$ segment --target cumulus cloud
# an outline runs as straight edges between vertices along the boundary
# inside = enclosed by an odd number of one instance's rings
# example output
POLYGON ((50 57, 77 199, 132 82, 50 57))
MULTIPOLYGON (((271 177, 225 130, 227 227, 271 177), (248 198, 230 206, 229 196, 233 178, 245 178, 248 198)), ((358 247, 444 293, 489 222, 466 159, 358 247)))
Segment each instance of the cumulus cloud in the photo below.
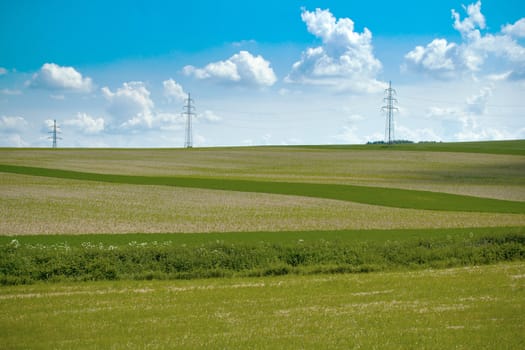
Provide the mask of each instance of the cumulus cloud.
MULTIPOLYGON (((109 120, 110 130, 113 123, 119 128, 131 130, 133 132, 139 129, 174 131, 180 130, 183 126, 184 120, 180 113, 172 113, 159 111, 155 109, 155 105, 151 97, 151 93, 143 82, 137 81, 123 83, 115 92, 106 87, 102 88, 102 92, 108 103, 107 110, 113 118, 109 120)), ((181 99, 186 96, 181 86, 172 79, 169 79, 163 82, 164 90, 164 95, 168 98, 174 98, 181 99)), ((101 118, 95 119, 100 127, 108 128, 105 121, 101 118)), ((205 120, 209 121, 212 120, 212 116, 206 115, 205 120)), ((85 123, 95 121, 84 120, 85 123)))
POLYGON ((104 129, 105 123, 103 118, 95 118, 85 113, 78 113, 75 119, 71 119, 64 121, 64 125, 71 126, 86 134, 96 134, 102 132, 104 129))
POLYGON ((5 132, 10 132, 23 131, 28 125, 27 121, 23 117, 17 116, 2 116, 0 119, 0 131, 5 132))
POLYGON ((334 136, 334 140, 335 139, 348 144, 360 144, 365 143, 364 139, 358 129, 357 126, 351 125, 349 126, 343 126, 343 127, 340 133, 334 136))
POLYGON ((8 70, 6 68, 2 67, 0 67, 0 76, 3 75, 7 74, 8 72, 8 70))
POLYGON ((428 119, 436 119, 434 118, 442 119, 453 118, 455 119, 463 113, 461 108, 451 107, 442 107, 432 106, 427 108, 425 116, 428 119))
POLYGON ((330 11, 317 8, 313 13, 304 9, 300 17, 306 25, 308 31, 322 41, 322 45, 314 48, 307 48, 302 54, 301 59, 293 64, 292 69, 286 79, 287 82, 335 86, 347 88, 357 91, 375 91, 384 88, 384 84, 376 80, 376 76, 382 68, 382 63, 373 55, 372 34, 366 27, 362 33, 354 32, 354 22, 349 18, 342 18, 336 19, 330 11))
POLYGON ((399 124, 396 128, 396 139, 403 140, 410 140, 415 142, 428 141, 440 141, 441 137, 431 128, 410 128, 399 124))
POLYGON ((0 146, 7 147, 28 147, 29 145, 24 139, 21 135, 26 133, 28 127, 28 123, 23 117, 17 116, 0 116, 0 135, 3 135, 0 139, 0 146))
POLYGON ((76 92, 90 92, 93 88, 93 84, 91 78, 82 76, 74 67, 66 67, 60 66, 54 63, 45 63, 38 72, 34 74, 32 78, 29 82, 29 86, 39 88, 54 90, 60 90, 76 92))
POLYGON ((442 125, 453 138, 458 141, 492 140, 515 139, 522 139, 525 135, 525 128, 510 130, 503 125, 499 125, 493 122, 489 108, 489 103, 493 93, 494 87, 493 83, 480 88, 479 91, 467 97, 462 105, 454 107, 442 107, 434 106, 427 108, 426 117, 437 121, 441 121, 442 125))
POLYGON ((487 110, 487 106, 489 99, 492 94, 492 87, 487 86, 480 89, 479 93, 467 98, 466 103, 466 112, 476 115, 480 115, 485 114, 487 110))
POLYGON ((168 131, 177 131, 184 130, 185 124, 185 119, 180 113, 178 114, 162 112, 160 113, 156 113, 154 118, 154 122, 157 127, 161 130, 168 131))
POLYGON ((28 147, 29 145, 22 137, 21 135, 17 134, 9 134, 11 135, 7 135, 7 137, 1 141, 0 140, 0 145, 4 146, 13 147, 28 147))
POLYGON ((467 12, 467 16, 462 21, 460 14, 453 9, 451 11, 454 22, 453 27, 457 30, 464 36, 468 38, 472 38, 481 36, 477 28, 484 29, 486 26, 485 18, 481 11, 481 1, 476 2, 478 3, 468 5, 468 7, 463 6, 463 9, 467 12))
POLYGON ((206 110, 202 113, 197 115, 197 120, 201 120, 207 122, 217 122, 222 120, 222 118, 214 112, 210 110, 206 110))
POLYGON ((212 62, 202 68, 197 68, 190 65, 184 67, 183 72, 189 76, 193 76, 198 79, 212 79, 221 82, 236 83, 259 86, 272 86, 277 80, 276 76, 270 65, 270 62, 266 60, 260 55, 256 56, 247 51, 241 51, 224 61, 212 62))
POLYGON ((435 39, 425 47, 421 46, 418 46, 413 50, 406 54, 405 58, 411 69, 422 71, 428 71, 432 72, 439 77, 451 77, 456 67, 455 63, 457 52, 457 45, 453 43, 448 43, 446 39, 435 39))
POLYGON ((515 38, 525 37, 525 18, 520 19, 513 24, 509 24, 503 27, 499 33, 493 34, 480 32, 487 28, 485 16, 481 13, 481 0, 463 8, 467 15, 462 19, 460 14, 452 9, 453 26, 461 35, 462 43, 450 43, 445 39, 435 39, 426 46, 416 46, 413 50, 406 54, 404 68, 423 73, 439 78, 450 79, 464 73, 483 73, 491 76, 506 74, 510 78, 521 79, 525 77, 525 48, 518 43, 515 38))
POLYGON ((107 87, 102 87, 102 92, 104 96, 109 103, 108 108, 108 112, 120 122, 122 127, 130 127, 143 126, 152 127, 153 119, 153 112, 154 104, 150 97, 150 92, 146 87, 144 83, 139 81, 124 82, 122 86, 113 92, 107 87))
POLYGON ((504 140, 521 139, 525 138, 525 128, 510 131, 510 130, 485 127, 481 127, 475 123, 475 120, 471 118, 464 119, 464 126, 462 130, 454 135, 458 141, 468 141, 491 140, 504 140))
POLYGON ((187 97, 187 93, 183 91, 183 87, 174 80, 170 78, 170 79, 163 81, 163 91, 164 95, 170 102, 174 100, 177 101, 182 101, 187 97))
POLYGON ((501 32, 508 35, 515 37, 521 38, 525 37, 525 18, 523 18, 513 23, 515 24, 508 24, 502 27, 502 28, 501 32))
POLYGON ((471 95, 466 98, 463 104, 455 107, 446 107, 432 106, 427 108, 426 115, 427 118, 435 118, 445 120, 457 120, 464 121, 466 126, 472 126, 476 123, 467 120, 485 115, 488 113, 488 107, 489 101, 493 93, 493 85, 489 83, 489 85, 481 87, 478 92, 471 95))

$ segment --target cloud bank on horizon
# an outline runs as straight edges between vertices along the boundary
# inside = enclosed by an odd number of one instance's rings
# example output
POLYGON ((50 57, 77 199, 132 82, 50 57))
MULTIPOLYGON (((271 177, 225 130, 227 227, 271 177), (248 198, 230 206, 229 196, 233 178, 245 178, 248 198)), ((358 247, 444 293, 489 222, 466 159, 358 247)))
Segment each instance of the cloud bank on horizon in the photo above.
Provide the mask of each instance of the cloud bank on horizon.
MULTIPOLYGON (((525 17, 503 23, 496 29, 490 25, 490 16, 483 13, 481 0, 460 8, 451 8, 449 22, 454 31, 452 35, 435 37, 428 42, 428 36, 416 37, 419 42, 410 47, 403 35, 377 35, 357 18, 346 17, 327 8, 301 9, 297 18, 310 39, 296 43, 259 43, 256 38, 246 40, 240 30, 238 41, 195 54, 169 55, 102 63, 62 64, 49 60, 32 72, 5 65, 0 54, 0 146, 49 146, 46 129, 52 119, 57 119, 62 128, 63 146, 78 147, 179 147, 183 145, 184 119, 180 113, 188 91, 198 98, 194 141, 196 146, 283 144, 361 143, 383 139, 384 118, 380 112, 383 91, 391 78, 397 86, 401 109, 396 117, 396 138, 401 139, 443 141, 459 141, 525 138, 523 90, 525 92, 525 17), (397 45, 384 45, 393 40, 397 45), (396 67, 391 61, 400 62, 396 67)), ((436 18, 446 26, 447 18, 436 18)))

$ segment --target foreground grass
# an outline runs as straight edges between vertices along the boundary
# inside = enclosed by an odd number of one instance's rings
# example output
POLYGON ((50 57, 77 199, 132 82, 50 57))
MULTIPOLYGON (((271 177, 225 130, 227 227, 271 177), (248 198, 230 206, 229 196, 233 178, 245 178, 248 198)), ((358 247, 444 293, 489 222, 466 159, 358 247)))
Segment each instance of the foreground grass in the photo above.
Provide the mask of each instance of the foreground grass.
POLYGON ((41 281, 68 281, 150 279, 188 279, 218 277, 245 277, 295 274, 352 273, 480 265, 500 262, 525 260, 525 229, 519 228, 493 228, 476 230, 388 231, 361 232, 355 235, 351 232, 309 232, 241 234, 181 235, 157 235, 144 241, 134 241, 135 235, 127 235, 104 237, 105 243, 91 240, 103 237, 82 237, 89 240, 80 242, 77 236, 60 237, 64 241, 58 241, 56 237, 23 237, 0 244, 0 284, 26 284, 41 281), (162 240, 151 240, 156 237, 162 240))
POLYGON ((525 341, 525 264, 521 262, 476 267, 397 273, 315 276, 288 276, 240 279, 173 281, 97 282, 77 284, 44 284, 0 288, 0 340, 4 349, 145 349, 210 349, 271 349, 282 348, 323 349, 521 349, 525 341))

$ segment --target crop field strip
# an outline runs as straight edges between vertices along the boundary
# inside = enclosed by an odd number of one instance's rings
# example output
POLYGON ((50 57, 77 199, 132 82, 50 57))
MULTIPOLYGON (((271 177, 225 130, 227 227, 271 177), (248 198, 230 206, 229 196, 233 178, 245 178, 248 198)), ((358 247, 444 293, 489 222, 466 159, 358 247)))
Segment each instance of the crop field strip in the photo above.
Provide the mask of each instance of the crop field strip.
POLYGON ((398 187, 409 182, 424 185, 435 182, 443 185, 452 180, 456 183, 486 185, 523 185, 525 181, 521 175, 525 169, 524 154, 518 155, 447 152, 413 151, 393 149, 387 150, 370 148, 362 150, 344 149, 288 147, 265 147, 239 148, 195 149, 188 150, 180 149, 55 149, 0 149, 1 163, 5 164, 122 175, 215 177, 254 180, 266 180, 292 182, 311 182, 365 185, 380 185, 384 187, 398 187))
POLYGON ((458 195, 436 192, 348 185, 288 182, 235 180, 222 178, 172 177, 137 176, 88 173, 73 171, 0 164, 0 172, 67 179, 138 185, 155 185, 246 192, 292 195, 340 200, 377 205, 401 208, 409 208, 430 210, 486 212, 505 213, 525 213, 525 202, 510 201, 458 195))
MULTIPOLYGON (((427 152, 432 147, 463 148, 447 145, 427 145, 424 151, 401 151, 394 149, 370 148, 356 151, 353 146, 340 150, 329 147, 271 147, 177 150, 103 150, 62 149, 56 150, 0 149, 2 162, 8 170, 29 174, 3 173, 0 194, 3 200, 0 206, 5 218, 0 225, 0 234, 77 233, 179 232, 274 231, 459 227, 519 226, 525 222, 525 158, 519 155, 443 152, 427 152), (454 196, 454 193, 468 193, 472 196, 454 196), (45 169, 52 165, 58 169, 45 169)), ((514 150, 524 149, 524 141, 500 143, 514 150)), ((483 151, 490 150, 493 143, 473 144, 483 151)))
POLYGON ((428 191, 510 200, 525 201, 525 157, 518 155, 501 155, 472 153, 387 150, 370 148, 365 150, 319 148, 315 149, 291 147, 260 147, 254 148, 171 150, 154 150, 142 149, 132 150, 78 149, 38 150, 0 149, 0 163, 5 164, 106 174, 163 177, 174 177, 221 178, 236 180, 245 180, 354 185, 428 191))
POLYGON ((519 226, 525 224, 525 214, 454 212, 394 208, 319 198, 269 194, 157 186, 133 185, 51 178, 3 173, 0 185, 0 209, 3 219, 0 223, 0 234, 9 235, 17 234, 120 233, 140 232, 147 233, 190 233, 238 231, 236 232, 312 230, 319 231, 349 229, 389 229, 505 226, 519 226))

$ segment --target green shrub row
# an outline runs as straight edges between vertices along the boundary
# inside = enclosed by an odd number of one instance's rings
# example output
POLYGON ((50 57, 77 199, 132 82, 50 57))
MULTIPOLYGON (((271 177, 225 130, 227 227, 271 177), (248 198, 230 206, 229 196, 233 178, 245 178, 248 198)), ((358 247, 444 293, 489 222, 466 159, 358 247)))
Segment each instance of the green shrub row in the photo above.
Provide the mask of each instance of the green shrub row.
POLYGON ((316 240, 307 242, 300 240, 294 242, 278 243, 273 242, 227 243, 223 241, 214 241, 194 247, 166 242, 129 243, 125 245, 115 246, 86 242, 79 246, 72 247, 66 244, 41 245, 20 244, 16 239, 0 246, 0 285, 26 284, 41 281, 67 281, 145 279, 185 279, 217 277, 328 273, 353 273, 404 269, 439 268, 484 264, 525 259, 525 234, 509 233, 472 237, 451 237, 425 239, 417 238, 384 242, 368 241, 316 240))

